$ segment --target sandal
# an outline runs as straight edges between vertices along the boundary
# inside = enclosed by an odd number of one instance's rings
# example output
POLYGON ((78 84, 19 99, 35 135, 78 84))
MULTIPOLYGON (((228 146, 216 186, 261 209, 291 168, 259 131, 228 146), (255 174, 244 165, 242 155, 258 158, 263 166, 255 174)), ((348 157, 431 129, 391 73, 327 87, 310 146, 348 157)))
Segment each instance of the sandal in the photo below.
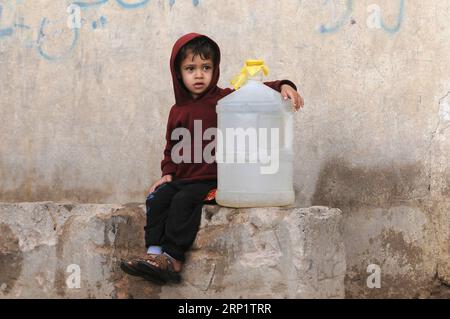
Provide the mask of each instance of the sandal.
POLYGON ((180 273, 175 271, 173 265, 171 258, 163 254, 161 254, 153 258, 149 258, 138 261, 137 266, 142 272, 151 277, 164 282, 165 283, 170 282, 177 283, 181 283, 181 278, 180 273))
POLYGON ((141 277, 145 274, 138 266, 138 262, 142 260, 151 259, 155 258, 158 255, 145 255, 147 256, 134 258, 127 260, 122 259, 120 263, 120 268, 126 273, 132 276, 136 276, 141 277))

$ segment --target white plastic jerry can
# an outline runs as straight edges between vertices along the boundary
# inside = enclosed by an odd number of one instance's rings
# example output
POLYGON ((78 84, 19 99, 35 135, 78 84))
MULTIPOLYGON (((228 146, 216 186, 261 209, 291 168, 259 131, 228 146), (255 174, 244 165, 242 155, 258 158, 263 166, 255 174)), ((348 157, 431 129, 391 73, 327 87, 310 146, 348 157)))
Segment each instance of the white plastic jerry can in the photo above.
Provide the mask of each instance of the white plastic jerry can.
POLYGON ((293 204, 295 200, 295 194, 293 188, 293 112, 289 101, 283 100, 281 94, 262 83, 263 73, 267 76, 268 70, 262 60, 247 60, 241 74, 231 81, 238 90, 218 101, 216 110, 218 115, 217 145, 216 158, 218 170, 218 185, 216 197, 217 203, 223 206, 234 207, 252 207, 285 206, 293 204))

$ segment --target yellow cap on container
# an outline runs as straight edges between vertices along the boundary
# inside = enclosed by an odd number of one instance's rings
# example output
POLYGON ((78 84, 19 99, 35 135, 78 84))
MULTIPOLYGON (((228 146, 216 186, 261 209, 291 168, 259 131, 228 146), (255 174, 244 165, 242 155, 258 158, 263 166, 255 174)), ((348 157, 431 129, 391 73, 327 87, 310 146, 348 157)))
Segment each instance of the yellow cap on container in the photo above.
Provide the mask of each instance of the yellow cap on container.
POLYGON ((268 75, 269 71, 268 67, 265 65, 263 60, 261 60, 247 59, 244 66, 241 70, 240 74, 236 75, 231 81, 231 83, 234 87, 236 90, 246 83, 248 79, 248 75, 253 76, 260 71, 263 71, 263 73, 266 77, 268 75))

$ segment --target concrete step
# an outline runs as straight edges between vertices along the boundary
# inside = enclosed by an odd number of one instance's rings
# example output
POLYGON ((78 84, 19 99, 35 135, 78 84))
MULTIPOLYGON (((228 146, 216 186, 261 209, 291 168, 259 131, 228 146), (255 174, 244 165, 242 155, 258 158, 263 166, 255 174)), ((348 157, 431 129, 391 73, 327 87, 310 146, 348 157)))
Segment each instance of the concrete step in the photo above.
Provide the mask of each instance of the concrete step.
POLYGON ((158 286, 142 279, 124 274, 119 267, 120 259, 142 254, 145 250, 143 231, 145 220, 145 206, 138 204, 114 205, 38 202, 34 203, 0 203, 0 298, 345 298, 344 280, 346 269, 345 252, 341 231, 341 210, 324 207, 298 208, 267 208, 233 209, 216 206, 205 206, 200 229, 182 273, 183 281, 177 285, 158 286))

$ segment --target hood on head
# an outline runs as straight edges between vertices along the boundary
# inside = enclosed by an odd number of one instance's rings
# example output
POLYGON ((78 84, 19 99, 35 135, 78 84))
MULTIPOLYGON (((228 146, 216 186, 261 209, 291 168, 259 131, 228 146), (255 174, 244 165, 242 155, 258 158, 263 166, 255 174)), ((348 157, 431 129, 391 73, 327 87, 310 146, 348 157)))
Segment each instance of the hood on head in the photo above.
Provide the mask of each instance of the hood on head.
POLYGON ((208 37, 204 35, 196 33, 190 33, 183 36, 176 41, 173 47, 171 56, 170 61, 170 66, 172 77, 175 97, 177 105, 181 105, 189 103, 200 99, 213 93, 217 90, 217 85, 220 73, 220 51, 219 47, 215 41, 208 37), (210 40, 216 48, 217 54, 216 61, 214 67, 212 79, 210 84, 203 94, 196 99, 193 98, 190 93, 183 84, 182 79, 178 79, 175 64, 176 57, 179 52, 184 45, 190 41, 199 37, 204 37, 210 40))

